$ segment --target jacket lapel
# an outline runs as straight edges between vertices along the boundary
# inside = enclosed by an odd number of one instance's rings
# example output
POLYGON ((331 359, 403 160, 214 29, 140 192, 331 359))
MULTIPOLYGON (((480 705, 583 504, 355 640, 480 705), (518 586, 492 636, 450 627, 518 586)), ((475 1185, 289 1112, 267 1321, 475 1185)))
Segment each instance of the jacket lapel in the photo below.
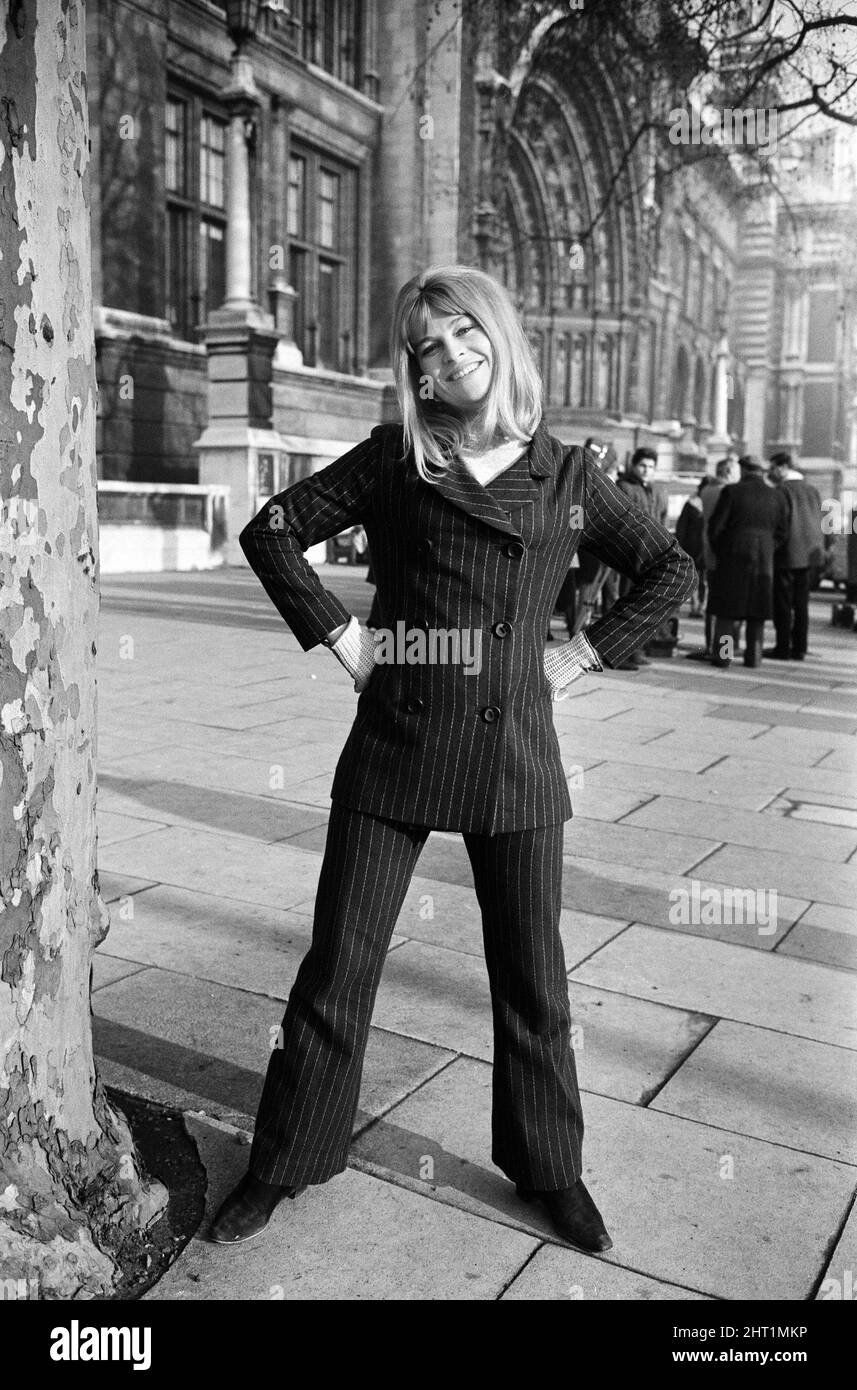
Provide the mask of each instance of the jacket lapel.
POLYGON ((537 480, 553 473, 555 463, 548 430, 543 417, 537 426, 526 454, 486 488, 477 482, 458 458, 454 460, 445 474, 436 481, 425 485, 437 490, 449 502, 472 517, 513 536, 521 537, 521 519, 518 513, 521 506, 534 502, 539 496, 537 480))

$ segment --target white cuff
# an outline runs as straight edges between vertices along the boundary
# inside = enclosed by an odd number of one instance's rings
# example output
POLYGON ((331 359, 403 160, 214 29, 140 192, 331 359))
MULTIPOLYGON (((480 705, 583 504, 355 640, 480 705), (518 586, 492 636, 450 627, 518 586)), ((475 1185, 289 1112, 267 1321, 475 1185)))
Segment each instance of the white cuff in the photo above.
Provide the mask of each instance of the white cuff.
POLYGON ((553 694, 557 694, 588 671, 602 671, 603 667, 597 654, 582 631, 573 637, 568 642, 546 649, 544 655, 544 670, 553 694))
POLYGON ((375 645, 373 636, 367 629, 361 626, 356 616, 352 615, 343 633, 331 646, 331 650, 353 678, 355 691, 361 692, 368 684, 374 669, 374 657, 375 645))

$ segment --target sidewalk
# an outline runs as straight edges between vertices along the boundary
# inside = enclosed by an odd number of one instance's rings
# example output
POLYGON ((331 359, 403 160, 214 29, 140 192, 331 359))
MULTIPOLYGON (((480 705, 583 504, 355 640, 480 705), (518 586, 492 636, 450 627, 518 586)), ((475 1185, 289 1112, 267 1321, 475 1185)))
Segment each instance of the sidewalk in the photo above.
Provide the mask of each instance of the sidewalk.
MULTIPOLYGON (((722 672, 676 657, 637 673, 605 672, 553 707, 576 812, 566 829, 563 935, 587 1131, 584 1174, 615 1241, 606 1259, 587 1258, 563 1246, 490 1161, 491 1016, 478 913, 461 836, 434 832, 428 840, 394 937, 376 1006, 351 1165, 346 1173, 281 1205, 262 1237, 234 1251, 204 1241, 205 1226, 148 1299, 809 1299, 850 1294, 857 1260, 857 802, 857 636, 829 627, 829 602, 813 601, 809 660, 722 672), (729 921, 732 887, 752 890, 756 920, 729 921)), ((249 572, 105 578, 99 641, 99 870, 113 925, 95 960, 94 1031, 102 1080, 182 1108, 208 1171, 210 1214, 245 1169, 253 1116, 290 985, 308 943, 333 772, 357 703, 348 676, 326 649, 304 654, 249 572)), ((326 579, 363 618, 371 591, 341 568, 327 567, 326 579)), ((701 624, 682 619, 683 648, 699 644, 701 624)))

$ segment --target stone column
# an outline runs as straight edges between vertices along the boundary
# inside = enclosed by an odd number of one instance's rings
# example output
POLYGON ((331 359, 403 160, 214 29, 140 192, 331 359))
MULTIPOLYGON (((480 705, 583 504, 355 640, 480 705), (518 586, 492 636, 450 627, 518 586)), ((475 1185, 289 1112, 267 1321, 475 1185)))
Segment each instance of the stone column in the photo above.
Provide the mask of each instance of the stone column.
POLYGON ((254 139, 260 104, 260 97, 254 81, 251 63, 246 55, 240 54, 233 58, 231 83, 223 95, 229 114, 228 151, 226 278, 226 297, 223 304, 210 315, 210 323, 241 323, 268 329, 273 327, 272 316, 264 311, 252 294, 252 233, 249 144, 254 139))
POLYGON ((728 430, 728 385, 730 353, 727 335, 723 333, 719 341, 715 366, 714 410, 713 431, 706 442, 706 446, 709 462, 716 462, 728 452, 731 447, 731 442, 728 430))
POLYGON ((286 455, 284 442, 272 424, 272 364, 279 337, 272 315, 261 307, 252 292, 253 234, 248 141, 253 140, 260 102, 248 56, 239 53, 232 59, 232 79, 225 95, 229 114, 227 222, 227 282, 225 303, 211 313, 201 331, 206 346, 209 390, 207 426, 194 446, 199 452, 199 479, 202 484, 221 483, 230 487, 225 554, 227 563, 245 563, 236 537, 262 504, 269 489, 259 483, 272 475, 275 492, 285 480, 286 455), (266 467, 273 455, 273 468, 266 467))

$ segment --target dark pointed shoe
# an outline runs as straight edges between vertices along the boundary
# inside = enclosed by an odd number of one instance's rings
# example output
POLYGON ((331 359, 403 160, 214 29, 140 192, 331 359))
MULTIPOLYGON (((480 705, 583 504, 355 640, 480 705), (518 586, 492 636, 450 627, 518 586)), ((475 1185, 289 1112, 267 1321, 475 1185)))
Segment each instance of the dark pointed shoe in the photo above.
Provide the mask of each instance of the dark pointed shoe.
POLYGON ((294 1198, 301 1189, 287 1186, 267 1184, 247 1173, 223 1202, 209 1230, 209 1239, 215 1243, 236 1244, 249 1240, 260 1234, 268 1224, 275 1209, 284 1198, 294 1198))
POLYGON ((579 1179, 573 1187, 554 1191, 537 1191, 517 1185, 517 1193, 525 1202, 540 1201, 546 1209, 556 1232, 565 1241, 583 1253, 594 1254, 604 1253, 612 1248, 613 1243, 605 1228, 603 1220, 583 1181, 579 1179))

